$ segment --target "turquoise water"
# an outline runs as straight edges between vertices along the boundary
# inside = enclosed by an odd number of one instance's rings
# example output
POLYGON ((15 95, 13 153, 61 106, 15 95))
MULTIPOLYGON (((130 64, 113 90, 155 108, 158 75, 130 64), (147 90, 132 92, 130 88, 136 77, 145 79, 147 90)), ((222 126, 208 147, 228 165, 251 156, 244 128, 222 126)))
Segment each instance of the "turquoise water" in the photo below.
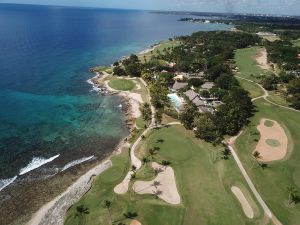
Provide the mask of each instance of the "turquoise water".
POLYGON ((96 65, 109 65, 122 56, 139 51, 163 39, 200 30, 230 29, 229 26, 218 24, 197 24, 178 22, 180 16, 156 14, 142 11, 96 9, 0 4, 0 138, 0 189, 12 181, 15 176, 25 175, 33 171, 37 172, 44 167, 65 168, 69 166, 71 161, 76 160, 75 164, 84 161, 102 157, 111 151, 121 138, 125 137, 128 131, 125 125, 125 119, 119 107, 122 102, 118 97, 104 97, 91 90, 91 86, 86 81, 93 75, 88 72, 89 68, 96 65))
POLYGON ((184 101, 184 100, 175 93, 171 93, 173 94, 169 94, 168 96, 171 102, 176 108, 177 109, 179 110, 184 101))

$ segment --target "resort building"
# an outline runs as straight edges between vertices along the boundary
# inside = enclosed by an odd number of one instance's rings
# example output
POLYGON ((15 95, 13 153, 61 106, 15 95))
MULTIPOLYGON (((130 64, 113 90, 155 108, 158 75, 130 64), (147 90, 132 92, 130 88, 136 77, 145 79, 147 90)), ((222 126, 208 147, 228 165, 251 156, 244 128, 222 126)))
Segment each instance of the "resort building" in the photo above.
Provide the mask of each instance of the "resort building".
POLYGON ((196 97, 197 99, 198 95, 195 91, 191 90, 189 90, 184 93, 187 97, 188 97, 190 101, 193 101, 196 97))
POLYGON ((176 91, 175 92, 179 91, 179 90, 184 88, 188 86, 188 83, 178 82, 177 81, 173 84, 172 89, 172 91, 176 91))
POLYGON ((214 83, 212 82, 205 82, 201 87, 202 89, 209 90, 213 88, 214 87, 214 83))
POLYGON ((274 33, 268 32, 260 32, 256 33, 258 36, 278 36, 274 33))
POLYGON ((199 94, 192 90, 189 90, 184 93, 189 100, 197 107, 200 113, 213 113, 215 112, 217 107, 223 104, 222 102, 217 99, 219 98, 214 97, 204 98, 206 97, 201 97, 199 94))

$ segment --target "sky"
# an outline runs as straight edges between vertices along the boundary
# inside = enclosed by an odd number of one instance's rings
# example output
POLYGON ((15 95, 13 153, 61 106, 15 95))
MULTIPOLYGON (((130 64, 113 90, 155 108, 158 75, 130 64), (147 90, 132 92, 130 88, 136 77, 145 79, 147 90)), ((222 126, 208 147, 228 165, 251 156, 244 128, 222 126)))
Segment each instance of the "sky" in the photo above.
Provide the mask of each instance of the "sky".
POLYGON ((300 0, 0 0, 0 3, 17 3, 26 4, 24 3, 32 4, 55 5, 78 6, 90 7, 113 8, 136 9, 159 10, 182 11, 216 12, 250 13, 278 14, 285 15, 300 15, 300 0))

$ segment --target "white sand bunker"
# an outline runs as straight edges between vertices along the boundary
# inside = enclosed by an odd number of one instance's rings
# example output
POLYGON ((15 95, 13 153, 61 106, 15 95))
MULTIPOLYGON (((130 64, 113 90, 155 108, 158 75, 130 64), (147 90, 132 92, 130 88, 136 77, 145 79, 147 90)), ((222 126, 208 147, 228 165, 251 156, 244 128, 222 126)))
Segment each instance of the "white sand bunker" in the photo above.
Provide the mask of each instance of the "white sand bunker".
POLYGON ((254 213, 252 208, 248 201, 241 190, 239 190, 241 189, 235 186, 233 186, 232 188, 231 186, 231 190, 235 196, 239 201, 246 216, 251 219, 254 217, 254 213))
POLYGON ((255 58, 259 66, 264 70, 269 70, 271 68, 269 64, 268 65, 267 52, 265 48, 264 48, 260 50, 259 51, 256 57, 257 58, 255 58))
POLYGON ((135 220, 132 220, 130 224, 131 225, 142 225, 139 221, 135 220))
POLYGON ((284 130, 276 121, 266 119, 262 119, 258 127, 256 128, 260 131, 261 137, 254 151, 256 151, 260 153, 260 158, 259 160, 266 162, 278 160, 282 159, 286 156, 288 147, 288 139, 284 130))
POLYGON ((133 186, 133 190, 139 194, 155 194, 155 195, 168 203, 176 205, 176 204, 180 204, 181 200, 176 185, 175 177, 173 169, 170 166, 166 167, 154 162, 152 166, 155 170, 159 170, 159 172, 157 176, 154 180, 150 181, 136 181, 133 186))

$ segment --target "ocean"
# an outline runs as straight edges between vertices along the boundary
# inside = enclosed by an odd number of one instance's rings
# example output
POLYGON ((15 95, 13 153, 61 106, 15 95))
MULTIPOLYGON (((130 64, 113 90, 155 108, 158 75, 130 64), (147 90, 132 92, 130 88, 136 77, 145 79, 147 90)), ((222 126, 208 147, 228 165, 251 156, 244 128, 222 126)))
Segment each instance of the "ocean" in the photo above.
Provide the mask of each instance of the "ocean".
POLYGON ((47 179, 85 162, 100 159, 112 152, 117 143, 128 134, 124 116, 119 106, 123 102, 118 96, 100 96, 87 81, 93 74, 89 73, 89 68, 98 65, 109 65, 122 56, 138 52, 161 40, 180 35, 185 35, 196 31, 223 30, 231 26, 220 24, 198 24, 178 22, 180 15, 160 14, 144 11, 88 8, 0 4, 0 206, 11 198, 9 189, 17 185, 21 185, 24 180, 34 185, 36 179, 47 179))

